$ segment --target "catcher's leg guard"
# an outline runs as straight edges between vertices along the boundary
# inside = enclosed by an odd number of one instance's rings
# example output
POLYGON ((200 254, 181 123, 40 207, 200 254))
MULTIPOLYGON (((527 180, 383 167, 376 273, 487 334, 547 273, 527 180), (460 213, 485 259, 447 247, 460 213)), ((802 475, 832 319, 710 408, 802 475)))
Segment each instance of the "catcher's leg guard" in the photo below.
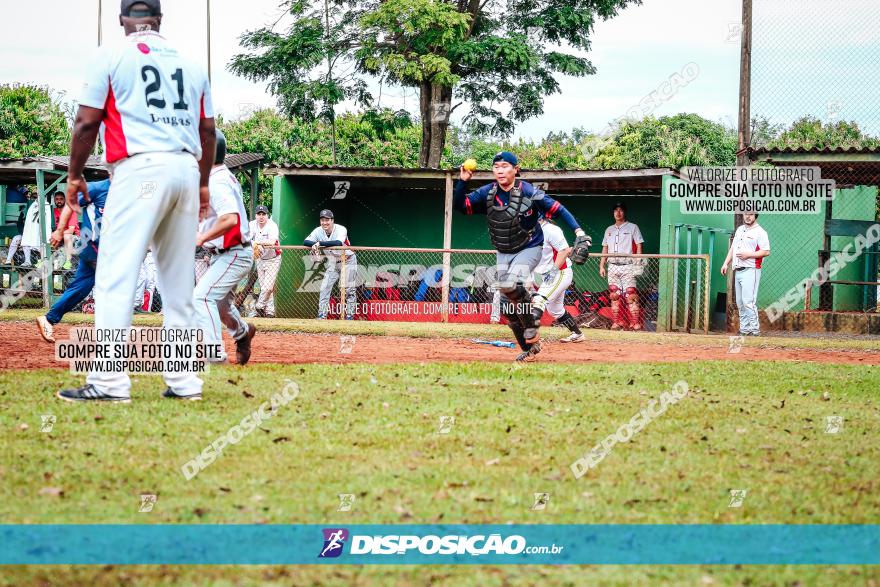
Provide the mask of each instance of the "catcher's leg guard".
POLYGON ((523 328, 523 334, 527 343, 536 343, 539 339, 538 326, 531 308, 532 297, 522 284, 518 284, 514 287, 502 287, 501 291, 504 296, 514 304, 513 311, 523 328))
POLYGON ((632 287, 626 289, 627 301, 627 305, 630 316, 630 327, 635 330, 640 330, 642 326, 641 325, 639 300, 636 288, 632 287))
POLYGON ((503 297, 500 305, 501 312, 508 320, 508 324, 516 339, 520 347, 524 351, 529 351, 532 345, 525 340, 523 325, 519 322, 519 318, 515 311, 515 303, 503 297))
POLYGON ((612 320, 611 330, 621 329, 621 323, 620 311, 621 309, 620 290, 617 285, 610 285, 609 288, 611 304, 612 320))

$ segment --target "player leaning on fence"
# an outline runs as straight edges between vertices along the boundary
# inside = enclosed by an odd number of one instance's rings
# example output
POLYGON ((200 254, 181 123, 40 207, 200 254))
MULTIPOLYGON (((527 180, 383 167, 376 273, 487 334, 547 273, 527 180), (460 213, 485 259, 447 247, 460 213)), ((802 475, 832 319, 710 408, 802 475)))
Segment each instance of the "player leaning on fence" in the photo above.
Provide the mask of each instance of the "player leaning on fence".
POLYGON ((725 276, 731 263, 734 271, 735 291, 740 323, 739 335, 759 336, 760 325, 757 307, 757 298, 761 275, 761 270, 763 258, 770 255, 770 244, 768 234, 757 222, 758 214, 745 213, 743 217, 743 224, 738 227, 724 263, 721 268, 721 273, 725 276))
POLYGON ((510 327, 523 352, 517 357, 517 361, 533 361, 540 350, 538 327, 546 299, 534 299, 524 286, 541 259, 544 236, 538 223, 539 217, 561 218, 577 235, 571 259, 581 264, 585 259, 591 241, 571 213, 563 206, 529 183, 518 179, 519 167, 517 157, 511 152, 500 152, 493 159, 494 182, 467 194, 466 183, 474 173, 462 166, 454 191, 453 206, 465 214, 483 214, 487 216, 489 236, 496 250, 497 279, 502 297, 501 313, 508 319, 510 327))
POLYGON ((316 227, 304 240, 304 245, 312 248, 311 254, 319 262, 324 262, 326 270, 321 285, 317 319, 326 319, 332 311, 330 307, 330 299, 333 288, 339 279, 342 271, 343 254, 345 261, 345 287, 340 286, 341 296, 346 298, 344 311, 346 320, 353 320, 356 309, 356 298, 357 262, 355 253, 348 249, 334 249, 324 250, 325 247, 338 247, 350 245, 346 227, 335 223, 333 211, 326 209, 319 213, 320 226, 316 227))

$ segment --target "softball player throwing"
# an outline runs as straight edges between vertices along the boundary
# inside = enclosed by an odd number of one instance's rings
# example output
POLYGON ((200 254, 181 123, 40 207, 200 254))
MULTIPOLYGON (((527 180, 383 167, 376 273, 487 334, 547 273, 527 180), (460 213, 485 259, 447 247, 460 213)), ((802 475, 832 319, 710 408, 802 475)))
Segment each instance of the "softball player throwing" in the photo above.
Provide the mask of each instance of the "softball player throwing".
POLYGON ((577 236, 571 257, 574 262, 583 263, 587 258, 590 240, 571 213, 563 206, 529 183, 516 178, 520 170, 515 154, 505 151, 497 154, 493 159, 493 171, 496 181, 468 193, 466 183, 473 176, 473 170, 462 166, 453 192, 453 207, 466 214, 486 214, 490 239, 496 249, 497 279, 501 296, 501 313, 505 316, 522 352, 516 357, 517 361, 535 361, 540 350, 539 321, 543 311, 532 304, 532 296, 525 286, 542 257, 543 234, 538 224, 539 217, 561 217, 574 231, 577 236))
POLYGON ((564 343, 575 343, 585 341, 584 336, 577 325, 574 318, 564 308, 564 296, 573 279, 573 272, 569 256, 572 250, 569 246, 561 228, 543 217, 540 222, 544 237, 541 260, 534 272, 540 277, 535 281, 540 284, 537 293, 533 295, 532 306, 541 312, 536 314, 538 321, 545 310, 560 323, 570 330, 570 335, 560 340, 564 343))
MULTIPOLYGON (((247 364, 251 354, 251 341, 256 332, 255 326, 246 323, 232 302, 234 290, 240 281, 249 274, 253 261, 253 251, 251 247, 249 227, 239 182, 224 164, 226 152, 226 140, 222 132, 217 130, 217 145, 215 163, 209 178, 210 202, 207 218, 202 222, 196 240, 196 246, 203 246, 210 254, 210 265, 196 286, 194 292, 194 303, 197 314, 199 327, 203 330, 206 343, 222 345, 222 323, 236 343, 236 357, 239 365, 247 364)), ((226 359, 225 353, 219 360, 223 363, 226 359)))
MULTIPOLYGON (((206 213, 209 203, 208 181, 215 155, 215 129, 210 88, 205 70, 185 57, 159 33, 162 18, 159 0, 121 0, 120 22, 127 37, 120 43, 101 47, 95 60, 90 64, 72 134, 66 203, 78 213, 78 192, 88 197, 88 189, 81 173, 100 131, 105 161, 114 173, 103 218, 94 292, 96 329, 127 333, 131 325, 134 295, 141 262, 151 242, 157 267, 159 288, 163 294, 164 328, 195 328, 193 300, 194 249, 199 218, 206 213)), ((59 398, 69 401, 130 401, 131 380, 125 371, 91 371, 83 387, 58 392, 59 398)), ((200 397, 203 383, 194 373, 181 371, 163 373, 170 397, 200 397)))

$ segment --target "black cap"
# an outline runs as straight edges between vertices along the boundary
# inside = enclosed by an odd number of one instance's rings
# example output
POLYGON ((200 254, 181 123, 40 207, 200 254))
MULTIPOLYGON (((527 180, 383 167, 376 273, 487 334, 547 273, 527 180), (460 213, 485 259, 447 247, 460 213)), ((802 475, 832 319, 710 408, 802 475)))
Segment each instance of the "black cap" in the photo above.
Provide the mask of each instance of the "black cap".
POLYGON ((136 11, 135 17, 161 16, 161 7, 160 0, 121 0, 120 13, 122 16, 131 17, 131 7, 136 4, 143 4, 147 6, 149 14, 140 13, 140 11, 136 11))
POLYGON ((320 218, 324 218, 333 219, 334 215, 332 211, 328 209, 325 209, 320 212, 319 217, 320 218))
POLYGON ((267 207, 263 205, 260 205, 256 207, 255 214, 264 213, 268 214, 270 212, 269 211, 267 207))
POLYGON ((612 212, 618 208, 622 209, 624 213, 627 213, 627 206, 625 202, 619 201, 615 202, 612 208, 612 212))
POLYGON ((504 161, 508 163, 513 166, 518 166, 518 159, 514 153, 507 151, 503 151, 496 154, 493 159, 493 164, 500 161, 504 161))

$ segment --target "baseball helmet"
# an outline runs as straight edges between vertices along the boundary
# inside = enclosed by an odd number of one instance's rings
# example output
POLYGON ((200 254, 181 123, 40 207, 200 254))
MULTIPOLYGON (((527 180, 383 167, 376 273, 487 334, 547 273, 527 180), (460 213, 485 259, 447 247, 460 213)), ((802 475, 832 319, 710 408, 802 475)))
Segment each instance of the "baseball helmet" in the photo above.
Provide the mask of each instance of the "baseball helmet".
POLYGON ((224 163, 226 157, 227 147, 225 135, 218 127, 215 131, 216 135, 216 147, 214 164, 217 165, 224 163))

